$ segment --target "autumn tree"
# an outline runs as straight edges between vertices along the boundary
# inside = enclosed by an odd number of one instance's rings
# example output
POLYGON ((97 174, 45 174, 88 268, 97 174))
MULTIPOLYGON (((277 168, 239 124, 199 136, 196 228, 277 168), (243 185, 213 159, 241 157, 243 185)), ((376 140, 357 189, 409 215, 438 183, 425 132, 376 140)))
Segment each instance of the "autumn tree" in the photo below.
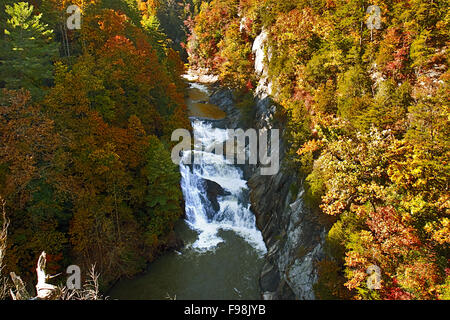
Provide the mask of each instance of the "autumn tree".
MULTIPOLYGON (((284 124, 287 149, 286 166, 305 178, 306 200, 318 213, 320 219, 329 230, 325 248, 328 257, 318 263, 319 278, 316 295, 323 298, 388 299, 436 299, 448 297, 449 182, 448 167, 448 58, 445 51, 448 41, 448 6, 446 1, 379 1, 375 3, 380 9, 379 28, 371 29, 367 24, 373 13, 366 12, 371 3, 356 0, 308 1, 243 0, 227 2, 228 8, 214 1, 203 4, 192 28, 188 50, 197 66, 206 67, 219 76, 222 83, 238 86, 251 76, 251 58, 247 54, 255 36, 263 31, 268 35, 264 62, 272 88, 272 97, 277 105, 277 120, 284 124), (382 290, 368 290, 366 269, 373 263, 382 269, 382 290)), ((245 100, 237 95, 238 105, 245 100)))

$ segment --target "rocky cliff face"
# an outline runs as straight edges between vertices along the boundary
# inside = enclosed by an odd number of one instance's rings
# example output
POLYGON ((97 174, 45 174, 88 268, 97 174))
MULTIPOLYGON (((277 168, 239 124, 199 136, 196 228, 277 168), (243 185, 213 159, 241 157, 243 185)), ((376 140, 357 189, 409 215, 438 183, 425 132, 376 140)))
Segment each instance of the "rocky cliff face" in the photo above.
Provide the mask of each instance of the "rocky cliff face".
POLYGON ((309 300, 314 299, 313 286, 317 279, 315 263, 322 255, 322 246, 324 234, 318 224, 314 213, 303 206, 303 193, 301 188, 297 195, 292 193, 291 188, 296 182, 292 175, 287 172, 282 172, 277 175, 270 177, 261 176, 256 173, 248 182, 251 189, 251 201, 253 211, 257 217, 257 224, 263 235, 268 251, 265 264, 261 273, 260 284, 264 299, 302 299, 309 300))
MULTIPOLYGON (((260 283, 263 299, 301 299, 308 300, 315 299, 313 287, 317 279, 316 261, 322 259, 323 253, 323 245, 326 233, 317 220, 318 216, 313 210, 304 205, 304 192, 302 178, 285 165, 284 156, 286 148, 284 140, 280 145, 281 171, 275 176, 261 176, 257 167, 249 180, 250 194, 253 211, 257 218, 257 224, 263 235, 268 251, 265 264, 261 272, 260 283)), ((274 117, 276 106, 270 96, 277 95, 268 76, 268 68, 265 62, 271 60, 271 47, 266 50, 268 35, 264 29, 253 43, 253 52, 255 56, 255 72, 259 75, 260 79, 257 89, 255 128, 282 128, 284 124, 275 124, 274 117)))
MULTIPOLYGON (((309 300, 314 299, 313 285, 317 280, 317 274, 315 262, 321 259, 323 254, 322 245, 324 241, 325 233, 317 220, 318 216, 314 211, 304 205, 304 193, 301 178, 285 166, 283 158, 286 143, 281 143, 280 155, 282 163, 280 172, 273 176, 261 176, 257 167, 248 182, 251 191, 250 196, 253 211, 257 218, 257 226, 262 232, 268 251, 265 264, 261 273, 260 282, 262 293, 264 299, 302 299, 309 300)), ((257 116, 254 123, 257 128, 267 128, 278 127, 272 119, 276 108, 269 97, 257 100, 257 116)))
MULTIPOLYGON (((303 188, 297 175, 283 165, 284 159, 282 163, 280 172, 272 176, 262 176, 257 166, 244 166, 244 173, 249 181, 251 205, 257 219, 257 226, 262 232, 268 251, 260 279, 261 292, 263 299, 314 299, 313 286, 317 279, 317 274, 315 262, 322 258, 323 252, 322 247, 324 240, 325 232, 317 220, 318 215, 304 205, 303 188)), ((228 118, 216 124, 229 128, 237 128, 242 126, 240 112, 235 106, 232 93, 228 90, 217 87, 209 100, 224 110, 228 114, 228 118)), ((256 98, 256 115, 253 127, 257 129, 268 128, 280 128, 274 119, 276 107, 269 96, 266 94, 256 98)), ((280 153, 281 159, 283 159, 285 145, 282 141, 280 153)))

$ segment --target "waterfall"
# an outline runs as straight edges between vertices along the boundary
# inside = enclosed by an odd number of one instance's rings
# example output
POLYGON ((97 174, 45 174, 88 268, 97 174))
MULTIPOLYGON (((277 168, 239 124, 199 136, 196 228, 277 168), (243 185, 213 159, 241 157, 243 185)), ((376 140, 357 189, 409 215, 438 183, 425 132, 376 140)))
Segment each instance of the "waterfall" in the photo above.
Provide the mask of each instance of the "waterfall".
POLYGON ((219 244, 224 241, 218 234, 220 230, 231 230, 246 241, 262 255, 267 251, 261 233, 256 227, 255 215, 251 212, 248 200, 248 188, 247 183, 243 178, 243 173, 240 168, 228 162, 224 156, 204 151, 215 144, 225 142, 228 138, 226 129, 213 128, 211 123, 207 121, 193 120, 192 125, 196 141, 196 145, 193 151, 184 153, 180 166, 182 178, 181 185, 185 201, 186 221, 191 228, 199 233, 198 238, 192 247, 201 252, 212 250, 219 244), (218 210, 214 210, 213 205, 206 195, 208 193, 206 181, 211 181, 219 185, 225 192, 216 198, 219 206, 218 210), (185 164, 192 155, 197 156, 201 156, 199 162, 189 165, 185 164))
POLYGON ((190 83, 186 104, 191 107, 203 103, 206 107, 201 109, 197 117, 191 114, 192 124, 196 145, 193 151, 185 151, 180 165, 181 185, 185 202, 186 219, 177 223, 174 229, 186 245, 178 252, 167 253, 151 263, 146 273, 134 279, 121 280, 108 295, 115 299, 165 299, 167 295, 176 296, 178 300, 201 300, 205 299, 224 300, 242 299, 247 300, 255 300, 260 298, 259 278, 266 251, 261 232, 257 231, 254 214, 250 211, 249 190, 240 166, 227 162, 226 157, 208 151, 209 147, 228 140, 227 130, 214 128, 213 124, 221 122, 199 119, 217 119, 210 117, 210 113, 202 113, 212 108, 220 109, 216 106, 204 103, 209 100, 208 87, 197 83, 190 83), (201 163, 188 164, 191 157, 201 155, 201 163))

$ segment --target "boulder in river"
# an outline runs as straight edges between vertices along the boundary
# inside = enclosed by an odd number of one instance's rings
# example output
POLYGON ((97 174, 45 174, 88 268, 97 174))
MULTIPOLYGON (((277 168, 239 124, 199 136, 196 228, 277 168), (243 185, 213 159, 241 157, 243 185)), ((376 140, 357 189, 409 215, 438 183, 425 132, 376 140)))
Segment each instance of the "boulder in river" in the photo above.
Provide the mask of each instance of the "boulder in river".
POLYGON ((210 202, 214 211, 214 212, 218 212, 220 209, 220 205, 218 201, 218 197, 221 196, 226 196, 232 194, 221 187, 218 183, 207 179, 204 179, 206 193, 206 197, 210 202))

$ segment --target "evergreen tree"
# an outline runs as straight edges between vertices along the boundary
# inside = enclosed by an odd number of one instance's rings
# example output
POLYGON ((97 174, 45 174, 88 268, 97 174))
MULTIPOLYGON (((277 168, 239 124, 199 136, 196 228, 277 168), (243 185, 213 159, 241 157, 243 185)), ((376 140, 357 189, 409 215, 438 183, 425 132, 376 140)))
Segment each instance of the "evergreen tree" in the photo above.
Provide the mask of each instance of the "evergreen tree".
POLYGON ((147 229, 147 234, 148 242, 154 245, 158 243, 158 238, 167 233, 172 227, 175 222, 180 216, 182 211, 180 205, 182 197, 181 192, 177 185, 181 178, 176 166, 172 162, 170 158, 170 153, 165 148, 161 141, 156 136, 151 136, 147 156, 148 163, 145 169, 148 184, 146 200, 147 206, 150 211, 150 217, 147 229))
POLYGON ((43 96, 42 87, 51 83, 53 69, 52 60, 58 53, 58 44, 52 41, 52 35, 53 31, 48 29, 47 25, 41 22, 42 15, 33 15, 33 6, 25 2, 19 2, 12 6, 6 5, 5 11, 10 17, 7 21, 4 38, 0 40, 0 78, 4 81, 3 85, 9 89, 14 89, 25 88, 29 90, 34 98, 37 99, 43 96))

